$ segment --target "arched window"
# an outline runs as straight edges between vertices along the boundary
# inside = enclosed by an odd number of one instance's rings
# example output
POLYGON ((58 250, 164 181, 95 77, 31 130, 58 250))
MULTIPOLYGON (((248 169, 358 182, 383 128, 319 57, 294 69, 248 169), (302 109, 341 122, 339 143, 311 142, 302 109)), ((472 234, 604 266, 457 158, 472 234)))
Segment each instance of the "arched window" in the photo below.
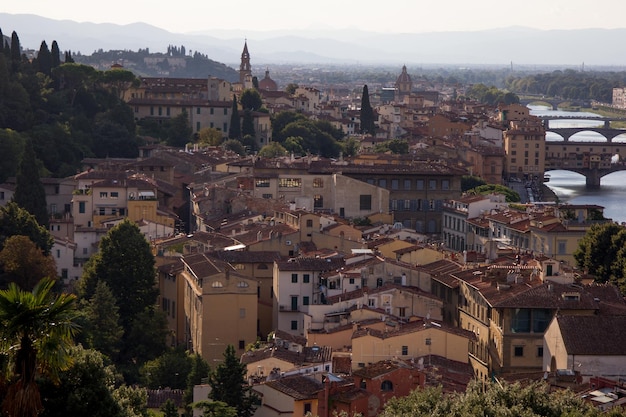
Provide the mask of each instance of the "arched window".
POLYGON ((393 391, 393 384, 392 382, 388 380, 384 380, 381 384, 381 391, 384 391, 388 392, 393 391))
POLYGON ((221 288, 223 287, 223 283, 220 281, 215 281, 210 285, 214 288, 221 288))
POLYGON ((268 268, 267 264, 262 263, 264 264, 259 264, 257 267, 257 269, 263 270, 267 270, 268 268))
POLYGON ((238 281, 237 287, 241 288, 245 288, 249 287, 249 284, 248 283, 244 281, 240 281, 239 283, 238 281))

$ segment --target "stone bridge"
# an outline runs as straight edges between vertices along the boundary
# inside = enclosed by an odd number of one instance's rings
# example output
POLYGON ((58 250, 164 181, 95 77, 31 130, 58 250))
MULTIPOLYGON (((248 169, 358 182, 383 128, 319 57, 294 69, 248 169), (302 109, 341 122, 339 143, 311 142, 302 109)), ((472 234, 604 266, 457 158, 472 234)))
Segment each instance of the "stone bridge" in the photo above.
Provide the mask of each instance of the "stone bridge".
POLYGON ((586 177, 586 187, 594 189, 600 188, 600 181, 602 177, 611 173, 619 171, 626 170, 626 143, 596 142, 550 141, 546 143, 545 166, 545 171, 556 170, 567 170, 576 172, 586 177))
POLYGON ((558 110, 558 105, 564 102, 569 101, 564 99, 551 97, 535 96, 536 97, 528 96, 520 99, 519 104, 524 106, 528 106, 528 105, 533 103, 542 104, 546 104, 552 106, 552 110, 558 110))
POLYGON ((559 135, 563 138, 565 142, 569 142, 570 138, 574 135, 581 132, 587 131, 599 133, 601 135, 606 138, 608 143, 612 143, 613 139, 619 135, 626 134, 626 130, 607 128, 582 127, 578 128, 547 128, 545 132, 552 132, 559 135))

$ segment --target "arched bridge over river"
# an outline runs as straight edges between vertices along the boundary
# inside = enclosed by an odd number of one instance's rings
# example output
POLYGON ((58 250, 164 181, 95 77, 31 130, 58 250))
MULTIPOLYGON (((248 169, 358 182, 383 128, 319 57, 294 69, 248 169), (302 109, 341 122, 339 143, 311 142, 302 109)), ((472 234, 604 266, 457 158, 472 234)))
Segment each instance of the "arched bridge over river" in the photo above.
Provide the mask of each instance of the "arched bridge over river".
POLYGON ((541 119, 546 132, 552 132, 562 137, 567 143, 573 135, 585 131, 595 132, 606 138, 609 143, 613 141, 614 138, 622 134, 626 134, 626 130, 622 129, 611 128, 611 122, 620 121, 626 121, 626 117, 604 117, 600 116, 596 117, 588 116, 537 116, 541 119), (562 120, 575 121, 579 120, 584 121, 598 121, 598 126, 574 127, 568 127, 564 128, 550 127, 550 122, 555 120, 562 120))
POLYGON ((614 172, 626 170, 626 143, 596 142, 554 141, 546 141, 545 166, 545 171, 554 170, 567 170, 579 173, 586 177, 586 184, 587 188, 600 188, 600 179, 604 176, 614 172))

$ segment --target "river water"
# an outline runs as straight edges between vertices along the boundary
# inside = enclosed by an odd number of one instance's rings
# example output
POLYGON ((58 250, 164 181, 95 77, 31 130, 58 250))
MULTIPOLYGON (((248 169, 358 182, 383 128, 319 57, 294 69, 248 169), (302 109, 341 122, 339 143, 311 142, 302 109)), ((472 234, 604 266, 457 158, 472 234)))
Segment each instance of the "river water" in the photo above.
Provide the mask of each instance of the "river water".
MULTIPOLYGON (((560 201, 572 204, 592 204, 604 207, 604 216, 618 222, 626 222, 626 171, 615 172, 606 176, 601 179, 601 185, 599 190, 588 190, 585 185, 585 177, 574 172, 562 170, 547 171, 551 178, 546 185, 559 197, 560 201)), ((543 115, 578 116, 598 116, 597 114, 585 112, 574 112, 558 110, 553 110, 543 106, 529 106, 531 114, 539 116, 543 115)), ((598 122, 578 120, 556 120, 550 122, 550 127, 589 127, 598 126, 598 122)), ((604 137, 594 132, 582 132, 572 136, 569 141, 607 141, 604 137)), ((547 131, 546 141, 554 141, 563 140, 560 136, 547 131)), ((626 135, 622 135, 614 140, 621 142, 626 140, 626 135)))

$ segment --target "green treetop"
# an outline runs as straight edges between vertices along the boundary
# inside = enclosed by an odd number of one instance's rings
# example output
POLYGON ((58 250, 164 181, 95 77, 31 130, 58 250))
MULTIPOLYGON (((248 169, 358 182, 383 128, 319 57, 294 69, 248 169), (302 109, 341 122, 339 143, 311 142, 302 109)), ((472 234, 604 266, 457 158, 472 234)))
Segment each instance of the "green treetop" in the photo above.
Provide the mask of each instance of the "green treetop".
POLYGON ((256 401, 256 396, 252 391, 246 380, 247 367, 241 363, 235 354, 235 350, 233 346, 229 345, 224 353, 224 359, 210 375, 209 379, 209 383, 212 389, 209 395, 212 400, 225 402, 228 406, 236 407, 238 417, 250 417, 254 412, 254 405, 256 401))

